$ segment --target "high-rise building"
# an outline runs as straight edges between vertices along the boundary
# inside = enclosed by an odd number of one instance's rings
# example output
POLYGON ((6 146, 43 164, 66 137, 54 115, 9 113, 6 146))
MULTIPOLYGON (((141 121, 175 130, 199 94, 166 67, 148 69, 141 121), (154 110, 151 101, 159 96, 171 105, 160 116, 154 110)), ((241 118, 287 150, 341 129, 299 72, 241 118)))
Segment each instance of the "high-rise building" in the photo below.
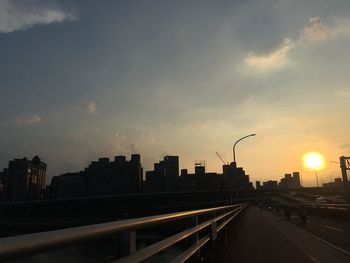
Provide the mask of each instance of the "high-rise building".
POLYGON ((132 154, 130 161, 127 161, 125 156, 115 156, 114 162, 110 162, 109 158, 101 158, 96 162, 92 162, 89 167, 85 169, 87 181, 88 195, 104 195, 113 194, 136 193, 141 191, 142 178, 143 174, 143 169, 141 165, 141 156, 138 154, 132 154))
POLYGON ((5 183, 7 179, 7 168, 3 169, 3 171, 0 171, 0 200, 1 202, 6 201, 6 200, 5 183))
POLYGON ((87 183, 87 193, 89 196, 100 195, 106 195, 114 193, 115 184, 115 179, 113 175, 109 158, 99 158, 98 161, 92 161, 88 167, 84 171, 86 177, 87 183))
POLYGON ((226 189, 253 189, 252 185, 249 181, 249 175, 246 175, 244 170, 242 167, 238 167, 237 168, 236 163, 232 162, 229 164, 224 164, 223 167, 223 176, 224 184, 223 184, 226 189))
POLYGON ((285 174, 284 178, 281 179, 279 184, 279 188, 284 189, 293 189, 300 188, 301 186, 300 180, 300 176, 299 172, 293 172, 293 176, 292 174, 285 174))
POLYGON ((58 199, 63 199, 75 197, 83 197, 87 195, 87 181, 84 172, 79 172, 77 173, 69 173, 63 174, 59 176, 54 176, 51 181, 49 189, 48 197, 53 199, 57 198, 58 199))
POLYGON ((177 156, 165 156, 164 159, 164 174, 166 178, 177 177, 179 176, 179 157, 177 156))
POLYGON ((265 182, 263 182, 263 189, 268 190, 274 190, 278 189, 278 183, 277 181, 269 180, 265 182))
POLYGON ((128 163, 128 174, 124 176, 128 177, 127 178, 127 192, 137 193, 141 192, 142 181, 143 175, 143 168, 141 164, 141 158, 140 154, 132 154, 131 157, 130 161, 128 163))
POLYGON ((5 182, 5 186, 7 198, 8 201, 14 201, 37 200, 42 199, 44 189, 45 189, 46 172, 47 166, 44 162, 43 163, 37 155, 31 160, 26 159, 28 158, 17 159, 10 161, 7 174, 7 179, 5 182))
POLYGON ((130 161, 127 161, 125 156, 116 156, 112 162, 109 158, 99 158, 98 161, 92 161, 88 167, 83 171, 76 173, 68 173, 53 178, 50 187, 50 194, 51 198, 65 198, 81 196, 95 196, 130 193, 138 193, 141 191, 143 171, 141 164, 141 156, 138 154, 132 154, 130 161))
POLYGON ((298 172, 293 172, 292 179, 293 177, 292 188, 300 188, 301 186, 300 173, 298 172))
POLYGON ((180 189, 179 165, 179 156, 165 156, 163 160, 159 161, 159 163, 154 163, 154 171, 147 171, 146 174, 145 191, 175 191, 180 189))
POLYGON ((195 166, 195 175, 199 176, 203 175, 201 176, 205 175, 206 171, 205 170, 205 165, 204 165, 200 163, 196 163, 195 166))

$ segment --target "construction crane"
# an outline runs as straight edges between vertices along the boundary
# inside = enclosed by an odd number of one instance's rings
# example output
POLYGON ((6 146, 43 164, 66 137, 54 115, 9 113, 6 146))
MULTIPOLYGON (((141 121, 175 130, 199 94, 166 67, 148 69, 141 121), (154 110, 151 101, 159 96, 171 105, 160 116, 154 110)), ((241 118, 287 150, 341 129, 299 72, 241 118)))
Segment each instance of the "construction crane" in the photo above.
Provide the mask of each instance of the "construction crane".
POLYGON ((223 163, 225 166, 227 164, 219 154, 217 151, 216 154, 218 157, 223 163))

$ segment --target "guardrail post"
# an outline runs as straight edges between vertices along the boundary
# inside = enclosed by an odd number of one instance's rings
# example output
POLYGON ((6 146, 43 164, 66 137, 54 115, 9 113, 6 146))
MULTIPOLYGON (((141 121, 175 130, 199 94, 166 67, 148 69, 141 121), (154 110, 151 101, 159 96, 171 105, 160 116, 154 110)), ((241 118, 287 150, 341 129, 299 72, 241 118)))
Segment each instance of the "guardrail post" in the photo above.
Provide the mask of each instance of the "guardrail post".
POLYGON ((115 258, 119 258, 120 256, 120 243, 119 236, 118 234, 112 237, 113 241, 113 255, 115 258))
POLYGON ((213 218, 214 220, 211 224, 211 237, 212 241, 215 241, 217 238, 217 222, 215 220, 216 216, 216 212, 212 213, 214 214, 214 218, 213 218))
POLYGON ((114 247, 115 256, 118 258, 133 254, 136 252, 136 231, 132 231, 128 232, 129 231, 123 231, 118 234, 114 239, 115 244, 114 247))
MULTIPOLYGON (((227 228, 229 227, 227 225, 226 228, 224 231, 224 241, 225 245, 228 245, 228 232, 227 234, 228 230, 227 228)), ((230 210, 233 210, 231 207, 230 210)))
MULTIPOLYGON (((195 235, 195 239, 194 241, 197 245, 199 242, 199 233, 198 231, 195 235)), ((195 216, 194 219, 194 223, 196 228, 198 225, 198 216, 195 216)))
POLYGON ((132 231, 130 232, 129 233, 129 252, 130 254, 134 254, 136 251, 136 231, 132 231))
MULTIPOLYGON (((200 262, 201 252, 199 249, 195 254, 195 261, 193 262, 200 262)), ((193 242, 194 244, 198 244, 199 242, 199 232, 197 232, 193 237, 193 242)), ((198 215, 193 217, 194 226, 197 227, 199 223, 199 219, 198 215)))

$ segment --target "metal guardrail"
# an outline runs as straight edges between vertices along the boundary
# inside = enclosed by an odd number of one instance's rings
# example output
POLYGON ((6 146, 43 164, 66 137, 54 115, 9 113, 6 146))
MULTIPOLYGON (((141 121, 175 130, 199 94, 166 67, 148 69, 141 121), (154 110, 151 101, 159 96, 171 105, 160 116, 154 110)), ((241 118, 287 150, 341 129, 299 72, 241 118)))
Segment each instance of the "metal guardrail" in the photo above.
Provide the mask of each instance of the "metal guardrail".
POLYGON ((335 216, 340 216, 343 218, 350 215, 350 204, 312 204, 298 203, 300 204, 285 205, 280 207, 283 208, 285 212, 285 216, 289 219, 291 215, 292 211, 296 212, 299 214, 300 218, 303 222, 306 222, 309 213, 321 213, 330 215, 335 216))
POLYGON ((315 208, 324 209, 341 210, 350 210, 350 204, 331 204, 325 203, 327 204, 300 204, 299 206, 306 208, 315 208))
POLYGON ((203 247, 210 239, 215 240, 219 232, 242 211, 248 206, 245 204, 230 205, 212 208, 195 210, 131 219, 99 224, 71 228, 17 236, 4 238, 0 238, 0 260, 17 258, 23 256, 35 254, 79 243, 85 241, 114 235, 125 231, 129 233, 129 253, 130 255, 119 260, 116 262, 139 262, 152 256, 179 242, 195 235, 196 241, 193 245, 177 258, 173 262, 184 262, 203 247), (194 218, 196 223, 195 226, 151 245, 138 251, 136 245, 136 231, 142 229, 153 226, 180 220, 187 218, 194 218), (213 215, 213 218, 199 224, 198 217, 202 215, 213 215), (211 231, 199 240, 199 231, 210 227, 211 231))
POLYGON ((306 204, 304 205, 309 206, 322 207, 320 206, 327 207, 335 207, 350 208, 350 204, 336 204, 326 203, 324 204, 306 204))
POLYGON ((350 209, 350 204, 336 203, 316 203, 315 201, 311 202, 306 201, 297 197, 284 194, 279 194, 279 196, 292 202, 296 204, 290 204, 287 206, 294 207, 314 208, 331 209, 336 209, 345 210, 350 209))
POLYGON ((305 208, 316 208, 333 209, 344 209, 342 210, 350 209, 350 204, 340 204, 322 203, 307 203, 303 202, 305 203, 299 203, 284 205, 292 208, 304 207, 305 208))

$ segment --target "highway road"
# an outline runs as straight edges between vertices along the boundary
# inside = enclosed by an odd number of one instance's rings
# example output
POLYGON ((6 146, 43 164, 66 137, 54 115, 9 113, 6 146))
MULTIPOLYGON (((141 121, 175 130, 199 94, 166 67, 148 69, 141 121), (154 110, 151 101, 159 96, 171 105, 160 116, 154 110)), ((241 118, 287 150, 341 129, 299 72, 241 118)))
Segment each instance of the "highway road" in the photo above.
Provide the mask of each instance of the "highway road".
POLYGON ((349 223, 344 222, 332 219, 325 219, 312 216, 306 223, 302 223, 298 216, 294 214, 289 221, 284 216, 283 211, 277 212, 276 211, 268 212, 265 208, 261 213, 257 207, 251 207, 230 236, 230 241, 221 254, 217 261, 221 263, 237 262, 244 263, 263 263, 278 262, 287 263, 291 262, 306 263, 346 263, 350 262, 349 244, 350 240, 349 229, 349 223))
MULTIPOLYGON (((344 220, 336 219, 338 218, 323 217, 315 215, 310 215, 305 223, 302 222, 297 214, 292 214, 291 218, 287 221, 296 226, 310 233, 336 247, 345 251, 350 255, 350 222, 344 220)), ((281 219, 285 219, 283 211, 278 212, 274 211, 273 214, 281 219)))

